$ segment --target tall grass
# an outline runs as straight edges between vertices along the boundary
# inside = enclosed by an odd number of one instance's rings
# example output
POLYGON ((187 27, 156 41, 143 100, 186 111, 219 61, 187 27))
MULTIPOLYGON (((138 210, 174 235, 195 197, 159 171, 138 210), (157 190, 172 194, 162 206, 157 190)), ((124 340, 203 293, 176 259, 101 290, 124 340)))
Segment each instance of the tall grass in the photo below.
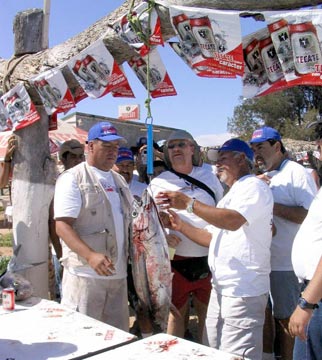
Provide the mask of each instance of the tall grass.
POLYGON ((9 262, 10 258, 10 256, 0 256, 0 275, 6 270, 8 262, 9 262))
POLYGON ((0 247, 11 247, 12 245, 13 236, 12 233, 8 233, 6 234, 0 234, 0 247))
MULTIPOLYGON (((12 233, 8 233, 6 234, 0 234, 0 247, 11 247, 12 245, 13 236, 12 233)), ((6 270, 8 262, 9 262, 10 258, 10 256, 0 256, 0 274, 1 274, 6 270)))

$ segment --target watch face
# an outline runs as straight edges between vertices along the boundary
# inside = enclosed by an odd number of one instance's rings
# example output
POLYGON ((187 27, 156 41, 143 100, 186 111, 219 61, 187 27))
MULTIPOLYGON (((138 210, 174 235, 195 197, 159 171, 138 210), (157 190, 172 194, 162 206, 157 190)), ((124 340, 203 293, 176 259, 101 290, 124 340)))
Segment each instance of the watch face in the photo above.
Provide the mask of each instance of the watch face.
POLYGON ((318 307, 318 305, 317 304, 313 304, 309 303, 303 298, 301 296, 298 301, 298 305, 303 309, 314 309, 318 307))

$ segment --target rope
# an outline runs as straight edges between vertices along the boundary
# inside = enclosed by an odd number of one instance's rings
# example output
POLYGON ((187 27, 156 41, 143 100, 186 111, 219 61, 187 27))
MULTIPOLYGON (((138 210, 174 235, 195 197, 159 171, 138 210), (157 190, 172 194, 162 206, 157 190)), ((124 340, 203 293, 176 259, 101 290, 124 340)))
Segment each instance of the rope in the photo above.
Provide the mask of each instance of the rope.
POLYGON ((150 24, 151 12, 155 5, 155 4, 154 0, 149 0, 148 2, 148 6, 138 17, 133 11, 135 3, 135 0, 132 0, 129 12, 127 16, 127 19, 130 24, 132 28, 140 39, 146 46, 150 47, 150 40, 149 42, 150 34, 150 24), (141 16, 146 13, 147 11, 148 13, 148 29, 147 33, 144 33, 140 20, 141 16))
MULTIPOLYGON (((133 11, 134 7, 135 0, 132 0, 127 18, 133 30, 143 43, 150 49, 151 19, 151 13, 156 3, 152 0, 148 1, 148 7, 137 16, 133 11), (141 26, 140 17, 148 11, 148 26, 145 34, 141 26)), ((147 130, 147 174, 150 180, 153 173, 153 119, 151 109, 151 93, 150 70, 150 51, 147 56, 147 74, 146 83, 147 93, 147 97, 145 101, 145 107, 147 110, 147 114, 146 118, 145 123, 147 130)))
POLYGON ((3 78, 3 92, 5 93, 9 91, 10 89, 10 83, 9 79, 11 75, 16 67, 23 59, 29 55, 30 54, 26 54, 20 57, 15 57, 15 56, 10 59, 9 60, 7 64, 3 78))

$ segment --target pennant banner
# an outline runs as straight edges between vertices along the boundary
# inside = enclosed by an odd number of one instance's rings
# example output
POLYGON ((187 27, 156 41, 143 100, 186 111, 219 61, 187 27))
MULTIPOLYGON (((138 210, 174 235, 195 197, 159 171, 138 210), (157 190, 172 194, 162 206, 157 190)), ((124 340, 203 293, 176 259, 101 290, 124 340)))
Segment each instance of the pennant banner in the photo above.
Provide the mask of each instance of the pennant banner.
MULTIPOLYGON (((156 48, 153 48, 148 55, 149 57, 149 68, 150 90, 151 96, 154 98, 166 96, 172 96, 177 94, 172 82, 161 59, 159 54, 156 48)), ((147 87, 147 75, 148 71, 147 62, 147 57, 133 57, 128 63, 139 79, 146 89, 147 87)))
POLYGON ((42 100, 45 108, 48 115, 55 113, 65 113, 76 106, 72 95, 64 78, 60 69, 52 69, 41 74, 31 79, 31 83, 34 85, 42 100))
POLYGON ((6 122, 9 130, 18 130, 30 125, 39 120, 40 116, 27 91, 25 87, 20 83, 13 88, 8 92, 1 97, 1 99, 4 105, 9 117, 6 122))
POLYGON ((98 40, 93 44, 88 47, 75 57, 70 60, 67 64, 81 86, 89 97, 94 98, 98 98, 127 84, 127 80, 124 74, 110 53, 105 46, 102 40, 98 40))

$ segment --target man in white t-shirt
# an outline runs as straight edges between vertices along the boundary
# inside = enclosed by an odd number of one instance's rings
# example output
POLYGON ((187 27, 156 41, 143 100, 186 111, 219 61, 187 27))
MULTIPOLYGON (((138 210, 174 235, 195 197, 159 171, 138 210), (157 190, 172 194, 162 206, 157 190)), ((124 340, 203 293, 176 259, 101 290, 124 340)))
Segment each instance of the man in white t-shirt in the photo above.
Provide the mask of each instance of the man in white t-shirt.
POLYGON ((254 131, 250 142, 255 155, 255 159, 264 170, 264 174, 259 176, 264 181, 268 183, 272 191, 274 199, 274 206, 273 219, 276 232, 272 240, 271 254, 270 295, 272 310, 267 311, 267 326, 272 322, 268 319, 272 312, 276 328, 265 326, 264 338, 268 344, 264 348, 266 359, 273 359, 274 332, 275 334, 275 344, 279 344, 279 349, 275 347, 275 355, 280 355, 282 359, 292 359, 294 340, 288 332, 288 321, 297 304, 300 288, 297 277, 294 273, 291 258, 291 254, 294 238, 300 226, 307 214, 308 209, 317 191, 313 182, 303 166, 288 159, 286 150, 283 145, 281 137, 277 130, 266 126, 254 131))
POLYGON ((229 187, 227 194, 218 202, 217 207, 205 204, 199 197, 194 199, 182 192, 176 191, 163 191, 157 197, 157 203, 170 211, 170 228, 180 232, 199 245, 209 249, 209 264, 212 274, 212 290, 206 318, 206 333, 204 337, 204 343, 218 349, 256 360, 262 360, 262 334, 269 289, 270 257, 270 249, 272 234, 273 197, 268 186, 251 173, 253 165, 253 153, 249 146, 243 141, 238 139, 231 139, 224 143, 218 150, 217 170, 219 179, 229 187), (210 224, 206 228, 190 224, 180 212, 175 213, 171 208, 182 209, 190 208, 194 214, 210 224))
MULTIPOLYGON (((290 333, 296 337, 293 355, 293 360, 299 360, 320 359, 322 352, 322 249, 322 191, 321 188, 312 202, 307 215, 295 237, 292 250, 292 262, 295 273, 302 285, 302 291, 297 306, 290 319, 289 326, 290 333)), ((319 157, 319 161, 322 161, 322 121, 318 121, 308 125, 315 128, 316 143, 318 147, 319 157)))
POLYGON ((133 198, 123 177, 111 170, 116 160, 120 145, 124 140, 109 122, 98 122, 88 131, 88 152, 87 161, 80 164, 65 172, 58 178, 55 191, 54 206, 57 233, 62 240, 63 250, 62 263, 64 267, 62 290, 63 294, 62 304, 87 315, 126 331, 129 327, 129 315, 127 297, 127 270, 129 231, 131 220, 131 209, 133 198))

